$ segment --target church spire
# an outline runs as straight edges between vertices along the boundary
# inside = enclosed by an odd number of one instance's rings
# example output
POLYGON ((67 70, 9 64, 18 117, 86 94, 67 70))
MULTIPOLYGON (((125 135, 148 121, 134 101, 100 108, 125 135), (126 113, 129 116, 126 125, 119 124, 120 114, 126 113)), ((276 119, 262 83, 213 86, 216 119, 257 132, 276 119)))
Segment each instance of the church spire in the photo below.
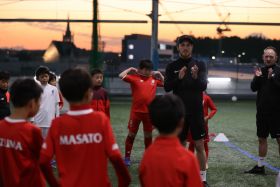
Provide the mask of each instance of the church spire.
POLYGON ((72 36, 70 28, 69 15, 68 18, 66 31, 64 36, 63 34, 63 42, 68 42, 72 43, 73 41, 73 34, 72 36))

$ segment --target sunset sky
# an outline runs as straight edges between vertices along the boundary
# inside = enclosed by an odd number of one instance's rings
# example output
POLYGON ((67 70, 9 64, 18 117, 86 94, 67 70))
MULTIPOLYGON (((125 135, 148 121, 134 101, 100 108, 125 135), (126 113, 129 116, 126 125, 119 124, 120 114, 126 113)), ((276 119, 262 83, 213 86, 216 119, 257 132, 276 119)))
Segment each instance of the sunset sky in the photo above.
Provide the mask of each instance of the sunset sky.
MULTIPOLYGON (((229 12, 230 14, 228 21, 261 22, 280 22, 280 0, 184 0, 160 0, 159 11, 161 15, 159 19, 164 20, 206 21, 221 21, 229 12), (217 16, 219 11, 222 17, 217 16), (213 4, 216 4, 216 10, 213 4)), ((123 36, 132 33, 147 34, 151 34, 151 28, 150 19, 145 15, 150 13, 152 8, 152 0, 99 0, 99 19, 145 20, 149 20, 149 24, 116 24, 106 23, 100 25, 101 36, 102 41, 106 41, 105 50, 117 52, 121 50, 121 40, 123 36)), ((29 18, 66 19, 69 14, 70 19, 92 19, 92 0, 0 0, 0 18, 29 18)), ((0 23, 0 48, 46 49, 52 40, 61 40, 66 27, 66 23, 0 23)), ((217 25, 187 25, 161 24, 159 27, 159 40, 172 41, 182 33, 187 34, 191 33, 197 37, 202 36, 218 37, 216 30, 217 25)), ((266 37, 280 39, 280 27, 248 26, 229 26, 232 32, 224 32, 225 36, 231 36, 236 35, 241 37, 245 37, 253 33, 263 33, 266 37)), ((71 23, 70 27, 74 35, 74 42, 78 47, 89 49, 91 44, 91 25, 86 23, 71 23)))

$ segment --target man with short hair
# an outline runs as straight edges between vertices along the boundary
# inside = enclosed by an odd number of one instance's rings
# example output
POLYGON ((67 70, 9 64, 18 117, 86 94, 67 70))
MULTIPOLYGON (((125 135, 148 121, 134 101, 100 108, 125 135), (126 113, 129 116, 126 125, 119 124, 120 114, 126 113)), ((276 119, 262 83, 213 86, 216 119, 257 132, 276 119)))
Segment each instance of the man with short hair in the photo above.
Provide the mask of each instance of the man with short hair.
POLYGON ((185 124, 183 130, 179 136, 181 142, 184 146, 186 143, 187 136, 189 128, 194 141, 197 153, 197 157, 199 161, 200 165, 200 172, 203 183, 204 181, 204 186, 208 186, 206 179, 206 155, 204 149, 204 136, 206 135, 205 130, 204 124, 203 107, 203 91, 206 90, 207 84, 207 79, 206 66, 203 62, 196 60, 192 57, 192 53, 194 45, 194 41, 192 37, 187 35, 183 35, 177 38, 177 48, 179 52, 179 59, 169 64, 166 68, 164 86, 166 92, 173 91, 173 93, 181 98, 184 104, 186 110, 185 117, 185 124))
POLYGON ((264 49, 263 55, 264 67, 256 69, 254 77, 251 83, 251 89, 253 92, 257 92, 257 98, 256 102, 257 110, 256 118, 257 134, 259 142, 259 157, 257 165, 250 170, 244 172, 246 173, 255 174, 265 174, 264 162, 267 152, 267 138, 270 134, 273 139, 274 137, 277 141, 279 149, 279 156, 280 154, 280 127, 279 123, 280 105, 280 68, 277 64, 278 57, 276 48, 269 46, 264 49))

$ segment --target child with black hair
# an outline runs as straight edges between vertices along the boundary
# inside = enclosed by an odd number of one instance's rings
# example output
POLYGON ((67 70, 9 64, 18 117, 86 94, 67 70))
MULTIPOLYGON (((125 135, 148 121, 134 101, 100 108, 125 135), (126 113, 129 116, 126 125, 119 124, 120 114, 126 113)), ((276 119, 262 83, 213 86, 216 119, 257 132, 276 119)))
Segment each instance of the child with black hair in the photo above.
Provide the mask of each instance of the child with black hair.
POLYGON ((35 124, 39 126, 42 130, 43 137, 45 138, 47 134, 49 128, 51 124, 51 122, 55 117, 59 116, 59 103, 60 101, 58 89, 54 86, 48 84, 50 72, 49 68, 45 66, 41 66, 35 71, 36 78, 43 90, 43 93, 41 97, 41 101, 40 108, 38 112, 33 119, 35 124))
POLYGON ((0 122, 0 187, 44 187, 45 183, 39 166, 39 159, 41 147, 43 140, 41 133, 41 129, 37 127, 28 121, 29 118, 34 116, 38 112, 40 105, 40 97, 42 93, 41 87, 32 79, 17 79, 12 85, 10 89, 11 101, 13 106, 11 115, 0 122))
MULTIPOLYGON (((55 73, 51 71, 49 73, 49 79, 48 84, 52 85, 53 86, 57 87, 57 77, 55 73)), ((63 102, 63 98, 61 93, 59 92, 58 91, 59 95, 59 100, 60 100, 58 104, 59 106, 60 111, 62 109, 64 104, 63 102)))
POLYGON ((197 187, 202 187, 202 183, 199 172, 198 162, 195 156, 189 151, 184 148, 179 141, 178 136, 182 130, 184 125, 184 119, 185 111, 184 106, 180 98, 174 95, 169 94, 161 96, 156 96, 149 106, 149 113, 153 124, 159 132, 159 135, 154 142, 145 152, 139 167, 139 175, 141 186, 146 187, 197 187))
POLYGON ((157 87, 163 87, 163 82, 164 78, 162 74, 158 71, 152 71, 153 65, 150 60, 141 60, 139 64, 139 68, 137 69, 132 67, 125 70, 119 74, 119 77, 126 82, 130 84, 132 92, 132 103, 129 122, 128 127, 129 132, 126 139, 125 146, 125 162, 127 166, 131 165, 130 157, 133 144, 141 122, 143 123, 144 139, 145 149, 152 143, 152 134, 153 126, 150 119, 148 112, 148 106, 155 96, 157 87))
POLYGON ((10 115, 9 97, 8 87, 9 83, 10 75, 8 72, 4 71, 0 71, 0 120, 10 115))
POLYGON ((47 137, 42 147, 40 163, 43 172, 51 187, 60 185, 62 187, 108 186, 111 186, 107 172, 108 166, 108 159, 112 162, 118 177, 119 186, 125 187, 129 185, 131 179, 122 159, 118 145, 116 143, 110 123, 109 118, 102 112, 93 111, 90 104, 92 99, 93 92, 92 87, 92 81, 90 76, 85 70, 79 69, 69 69, 62 74, 59 82, 59 86, 63 96, 70 103, 70 110, 65 114, 53 120, 47 137), (55 155, 56 158, 59 176, 59 183, 55 177, 50 166, 50 162, 55 155))
POLYGON ((104 112, 110 119, 110 103, 107 91, 102 87, 104 73, 99 69, 95 69, 91 71, 91 77, 93 85, 93 96, 91 104, 93 109, 96 111, 99 111, 104 112))

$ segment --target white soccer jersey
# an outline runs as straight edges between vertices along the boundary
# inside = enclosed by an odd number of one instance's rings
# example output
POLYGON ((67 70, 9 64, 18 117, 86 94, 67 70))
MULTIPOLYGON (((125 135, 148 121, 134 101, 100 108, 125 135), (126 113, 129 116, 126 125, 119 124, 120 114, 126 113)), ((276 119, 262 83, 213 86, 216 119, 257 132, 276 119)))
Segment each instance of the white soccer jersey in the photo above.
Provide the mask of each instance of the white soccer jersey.
POLYGON ((37 126, 42 127, 50 127, 52 120, 57 116, 59 116, 59 111, 58 104, 60 101, 58 90, 56 87, 49 84, 45 85, 47 86, 42 86, 43 92, 43 93, 41 96, 40 108, 38 112, 35 116, 34 118, 34 122, 37 126))

